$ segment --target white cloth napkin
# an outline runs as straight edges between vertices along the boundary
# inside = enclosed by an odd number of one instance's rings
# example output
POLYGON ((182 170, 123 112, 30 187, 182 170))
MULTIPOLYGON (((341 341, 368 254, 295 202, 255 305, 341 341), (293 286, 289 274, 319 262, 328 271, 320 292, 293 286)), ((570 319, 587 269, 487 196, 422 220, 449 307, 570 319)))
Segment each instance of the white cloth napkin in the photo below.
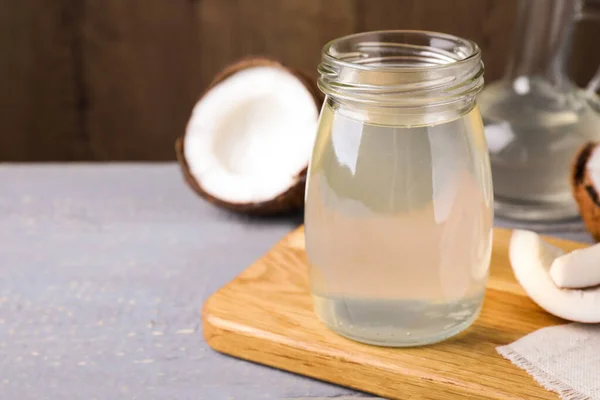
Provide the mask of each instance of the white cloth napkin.
POLYGON ((497 347, 498 353, 519 367, 525 370, 542 386, 548 390, 555 392, 563 399, 576 400, 600 399, 600 325, 591 325, 571 323, 568 324, 540 329, 508 345, 497 347))

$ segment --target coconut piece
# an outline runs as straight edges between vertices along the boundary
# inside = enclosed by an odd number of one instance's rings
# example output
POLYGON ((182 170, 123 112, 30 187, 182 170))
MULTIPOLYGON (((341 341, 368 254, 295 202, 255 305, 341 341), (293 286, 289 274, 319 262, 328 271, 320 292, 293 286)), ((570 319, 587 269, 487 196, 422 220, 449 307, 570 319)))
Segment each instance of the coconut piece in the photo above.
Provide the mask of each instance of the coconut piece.
POLYGON ((589 142, 582 147, 575 158, 573 165, 571 179, 573 195, 578 205, 579 212, 589 233, 592 235, 596 242, 600 242, 600 153, 597 143, 589 142))
POLYGON ((586 288, 600 285, 600 243, 586 248, 576 250, 558 257, 553 262, 550 269, 550 275, 554 283, 561 288, 586 288))
POLYGON ((183 137, 176 140, 176 153, 186 181, 201 196, 217 206, 241 213, 267 215, 299 210, 303 207, 307 167, 315 137, 320 108, 323 98, 314 81, 299 71, 287 67, 277 61, 265 58, 249 58, 240 61, 226 68, 218 74, 194 107, 183 137))
POLYGON ((511 239, 509 249, 509 257, 515 277, 532 300, 547 312, 561 318, 572 321, 586 323, 600 323, 600 287, 584 289, 562 289, 555 285, 550 276, 549 269, 556 258, 565 254, 563 250, 544 241, 537 233, 526 230, 514 230, 511 239))

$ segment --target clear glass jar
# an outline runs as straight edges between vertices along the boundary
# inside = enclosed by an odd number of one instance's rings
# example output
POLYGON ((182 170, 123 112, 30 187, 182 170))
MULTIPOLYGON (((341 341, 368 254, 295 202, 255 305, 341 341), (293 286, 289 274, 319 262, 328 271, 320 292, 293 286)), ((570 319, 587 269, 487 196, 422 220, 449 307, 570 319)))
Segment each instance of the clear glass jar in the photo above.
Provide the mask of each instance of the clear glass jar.
POLYGON ((481 117, 475 99, 483 84, 483 67, 478 46, 470 41, 442 33, 413 31, 381 31, 356 34, 334 40, 324 46, 318 87, 326 94, 307 177, 305 220, 306 249, 310 265, 310 283, 316 315, 333 331, 360 342, 388 346, 413 346, 441 341, 466 329, 479 315, 487 281, 491 250, 493 215, 493 195, 489 160, 481 117))
MULTIPOLYGON (((577 20, 593 19, 592 1, 588 0, 586 9, 582 0, 520 0, 516 22, 513 47, 503 78, 488 85, 478 96, 489 146, 494 185, 496 215, 524 222, 557 223, 579 218, 579 210, 572 193, 571 168, 577 154, 586 143, 600 141, 600 97, 594 92, 600 88, 600 68, 586 89, 577 87, 567 74, 573 34, 577 20)), ((596 7, 600 8, 600 2, 596 2, 596 7)))

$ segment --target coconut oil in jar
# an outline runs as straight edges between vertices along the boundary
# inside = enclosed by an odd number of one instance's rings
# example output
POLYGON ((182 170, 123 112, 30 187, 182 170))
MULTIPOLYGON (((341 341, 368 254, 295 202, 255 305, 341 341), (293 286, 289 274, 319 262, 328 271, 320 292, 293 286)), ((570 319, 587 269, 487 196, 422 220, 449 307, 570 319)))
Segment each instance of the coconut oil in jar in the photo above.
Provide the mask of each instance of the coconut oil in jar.
MULTIPOLYGON (((448 108, 448 98, 442 107, 418 103, 418 99, 402 102, 403 94, 378 93, 388 108, 376 102, 362 103, 364 92, 355 95, 359 101, 352 101, 352 94, 336 92, 322 76, 320 86, 327 95, 321 114, 318 133, 309 168, 306 196, 305 227, 307 256, 310 262, 310 280, 315 312, 324 324, 339 334, 361 342, 386 346, 412 346, 438 342, 465 330, 479 316, 487 280, 491 249, 493 210, 490 168, 482 122, 478 107, 472 99, 448 108)), ((349 37, 356 43, 400 41, 425 40, 419 36, 427 33, 375 33, 376 38, 360 38, 360 34, 349 37)), ((398 61, 397 53, 386 67, 404 84, 409 84, 401 74, 427 68, 421 63, 416 66, 407 61, 398 61)), ((386 47, 378 50, 375 72, 385 56, 386 47)), ((450 48, 453 39, 464 44, 461 39, 440 34, 450 48)), ((451 65, 453 60, 429 60, 436 65, 451 65)), ((420 94, 427 104, 431 91, 420 94)), ((371 54, 363 47, 363 61, 371 54)), ((331 65, 320 68, 331 74, 331 65)), ((427 79, 419 75, 407 79, 427 79)), ((389 76, 384 87, 390 88, 389 76)))

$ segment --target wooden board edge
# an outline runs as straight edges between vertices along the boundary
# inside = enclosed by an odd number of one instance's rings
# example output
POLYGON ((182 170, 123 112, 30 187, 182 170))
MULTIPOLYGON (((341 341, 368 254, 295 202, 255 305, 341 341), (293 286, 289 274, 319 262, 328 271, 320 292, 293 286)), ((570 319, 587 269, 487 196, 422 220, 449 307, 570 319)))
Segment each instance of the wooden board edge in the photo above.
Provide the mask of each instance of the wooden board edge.
POLYGON ((417 398, 425 390, 445 398, 449 396, 464 397, 471 399, 518 399, 507 393, 493 393, 482 387, 477 388, 459 385, 442 377, 438 379, 406 375, 399 375, 383 369, 374 368, 367 373, 350 360, 323 356, 318 354, 310 354, 312 360, 306 360, 306 350, 268 339, 269 334, 264 332, 252 332, 234 323, 224 320, 213 314, 209 308, 203 312, 203 331, 206 342, 215 351, 230 356, 337 385, 392 399, 417 398))
MULTIPOLYGON (((505 392, 492 391, 487 387, 475 385, 467 386, 457 384, 442 377, 435 379, 392 373, 385 369, 373 369, 372 373, 358 372, 361 382, 351 380, 352 374, 346 371, 352 370, 354 364, 351 360, 327 357, 319 354, 310 353, 306 350, 280 340, 273 340, 273 334, 257 330, 220 317, 218 307, 214 307, 212 303, 220 303, 219 299, 227 289, 238 280, 243 272, 215 292, 204 302, 201 312, 204 340, 213 350, 226 355, 309 377, 322 381, 394 399, 406 398, 406 388, 415 390, 409 397, 417 399, 424 389, 435 393, 466 397, 473 399, 522 399, 505 392), (304 360, 308 354, 315 359, 311 361, 304 360)), ((248 268, 260 263, 264 258, 276 248, 282 245, 300 249, 299 235, 303 234, 304 226, 300 225, 289 232, 253 263, 248 268)), ((553 244, 577 248, 589 246, 588 244, 541 234, 542 238, 553 244)), ((513 229, 494 227, 494 236, 499 233, 503 240, 509 240, 513 229)))
POLYGON ((501 392, 488 387, 476 384, 464 384, 437 375, 433 372, 425 376, 410 374, 403 374, 384 368, 375 367, 367 373, 351 360, 322 354, 297 346, 291 341, 274 334, 243 325, 220 317, 219 308, 212 305, 220 303, 221 292, 217 292, 206 301, 202 311, 203 333, 205 342, 214 350, 223 354, 289 372, 305 376, 322 381, 392 399, 420 398, 424 390, 444 398, 452 397, 475 399, 522 399, 506 392, 501 392))

